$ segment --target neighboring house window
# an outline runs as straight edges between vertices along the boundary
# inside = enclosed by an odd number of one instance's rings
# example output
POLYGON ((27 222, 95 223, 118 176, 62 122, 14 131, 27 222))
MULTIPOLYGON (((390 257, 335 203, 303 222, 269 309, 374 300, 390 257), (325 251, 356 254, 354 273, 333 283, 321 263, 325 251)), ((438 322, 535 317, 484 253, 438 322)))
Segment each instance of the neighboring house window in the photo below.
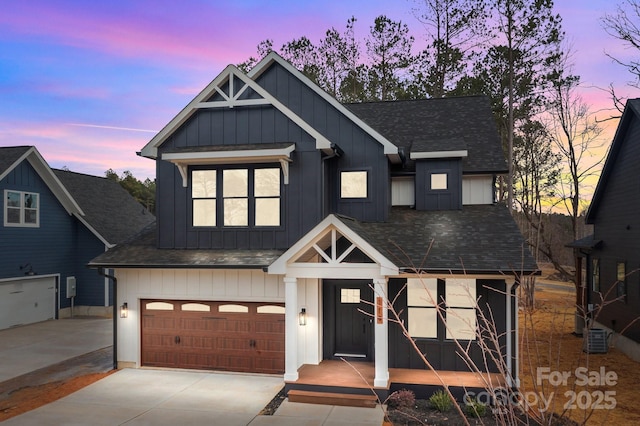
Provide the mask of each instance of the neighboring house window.
POLYGON ((192 173, 192 187, 193 209, 193 226, 216 226, 216 191, 217 181, 216 183, 217 174, 215 170, 194 170, 192 173))
POLYGON ((35 227, 39 227, 39 194, 28 192, 5 190, 5 197, 4 222, 5 226, 14 226, 35 227))
POLYGON ((626 267, 625 262, 618 262, 616 270, 617 271, 616 292, 616 297, 624 297, 626 302, 626 267))
POLYGON ((252 169, 198 170, 192 170, 193 226, 236 226, 247 227, 250 223, 255 227, 274 226, 280 226, 281 215, 280 210, 281 184, 280 186, 280 168, 258 168, 252 169), (220 224, 217 218, 218 214, 222 219, 220 224), (221 199, 221 203, 216 202, 221 199))
POLYGON ((438 320, 437 307, 438 294, 437 290, 438 284, 438 280, 433 278, 426 279, 408 278, 407 283, 408 325, 408 331, 411 338, 438 338, 438 320))
POLYGON ((597 258, 593 258, 592 261, 592 291, 596 292, 600 292, 600 266, 599 259, 597 258))
POLYGON ((476 284, 474 279, 446 279, 445 288, 445 299, 447 307, 446 312, 446 339, 469 340, 475 340, 477 323, 476 316, 476 284))
POLYGON ((431 190, 444 190, 448 189, 448 185, 447 178, 448 178, 447 173, 432 173, 431 176, 431 190))
POLYGON ((340 194, 341 198, 367 198, 368 194, 367 187, 367 171, 343 171, 340 175, 340 194))

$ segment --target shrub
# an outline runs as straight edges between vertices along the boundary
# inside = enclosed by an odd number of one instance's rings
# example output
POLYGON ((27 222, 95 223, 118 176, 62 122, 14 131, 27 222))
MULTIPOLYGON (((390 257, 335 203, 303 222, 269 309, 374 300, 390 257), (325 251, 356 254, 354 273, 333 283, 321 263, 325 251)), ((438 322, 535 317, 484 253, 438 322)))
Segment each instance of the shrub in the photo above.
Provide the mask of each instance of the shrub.
POLYGON ((415 396, 414 392, 406 389, 402 389, 394 392, 387 398, 387 403, 390 408, 407 408, 415 406, 415 396))
POLYGON ((445 412, 451 409, 453 404, 451 399, 449 395, 445 392, 443 390, 439 390, 429 397, 429 401, 432 407, 441 412, 445 412))
POLYGON ((475 417, 483 417, 486 413, 487 406, 475 399, 472 399, 467 402, 465 406, 465 411, 468 416, 475 417))

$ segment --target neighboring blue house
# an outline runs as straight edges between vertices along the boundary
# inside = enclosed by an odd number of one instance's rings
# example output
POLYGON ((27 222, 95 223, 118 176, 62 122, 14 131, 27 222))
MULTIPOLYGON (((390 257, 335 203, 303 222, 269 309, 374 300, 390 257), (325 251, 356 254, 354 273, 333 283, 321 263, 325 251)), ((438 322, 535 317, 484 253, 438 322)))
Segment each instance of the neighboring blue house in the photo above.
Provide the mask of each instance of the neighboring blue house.
POLYGON ((246 75, 231 64, 152 139, 140 153, 156 162, 157 190, 157 226, 93 259, 91 267, 114 269, 120 305, 128 311, 118 321, 118 363, 120 367, 150 366, 283 374, 287 391, 313 388, 338 389, 340 358, 368 368, 367 379, 382 397, 408 379, 417 381, 427 367, 404 335, 386 302, 391 299, 402 323, 434 369, 471 373, 456 343, 461 342, 481 372, 506 371, 507 384, 518 385, 516 288, 521 274, 535 273, 538 268, 506 206, 495 203, 495 179, 508 170, 487 97, 471 97, 342 105, 275 53, 271 53, 246 75), (491 353, 481 350, 482 343, 489 343, 480 312, 495 320, 498 345, 491 353), (327 373, 314 383, 310 376, 317 366, 327 373), (411 370, 403 379, 394 374, 411 370))
POLYGON ((29 146, 0 147, 0 191, 3 195, 2 224, 0 231, 0 329, 57 318, 70 317, 72 304, 74 315, 109 316, 112 311, 112 286, 107 279, 87 267, 87 263, 96 256, 137 233, 155 219, 116 182, 104 178, 51 169, 35 147, 29 146))
POLYGON ((613 344, 636 360, 640 361, 640 173, 640 99, 629 99, 620 121, 591 203, 586 215, 586 223, 593 225, 594 234, 571 244, 580 260, 585 259, 584 265, 586 280, 585 284, 579 283, 582 299, 577 301, 595 322, 591 326, 597 328, 604 328, 614 333, 613 344))

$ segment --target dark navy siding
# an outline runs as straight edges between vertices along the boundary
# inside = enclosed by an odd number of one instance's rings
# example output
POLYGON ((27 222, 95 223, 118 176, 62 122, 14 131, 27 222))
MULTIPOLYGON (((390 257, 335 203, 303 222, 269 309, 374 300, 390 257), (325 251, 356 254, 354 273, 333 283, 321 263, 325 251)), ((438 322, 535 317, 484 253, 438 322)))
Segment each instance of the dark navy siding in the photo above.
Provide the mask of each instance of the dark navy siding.
POLYGON ((417 210, 457 210, 462 209, 462 162, 458 159, 429 159, 416 161, 416 173, 415 198, 417 210), (431 173, 447 173, 448 177, 448 188, 445 190, 431 190, 431 173))
MULTIPOLYGON (((594 236, 596 240, 602 240, 602 245, 592 253, 592 257, 600 258, 600 278, 601 292, 606 295, 605 299, 610 301, 616 297, 616 268, 618 262, 626 262, 626 271, 628 275, 626 282, 627 295, 625 300, 612 302, 606 305, 596 319, 600 323, 617 331, 621 331, 628 324, 635 322, 625 330, 624 335, 640 343, 640 324, 637 320, 640 303, 640 250, 638 250, 640 238, 640 175, 638 168, 640 161, 640 119, 634 115, 622 141, 619 152, 614 160, 615 167, 611 167, 605 189, 599 202, 594 221, 594 236)), ((600 295, 591 293, 590 302, 597 303, 600 299, 600 295)))
MULTIPOLYGON (((476 280, 476 294, 479 299, 479 306, 485 318, 493 318, 500 348, 489 348, 493 350, 499 350, 506 358, 506 304, 504 292, 506 287, 504 281, 498 280, 476 280)), ((470 368, 459 354, 460 350, 455 341, 446 339, 446 330, 444 324, 439 321, 438 328, 438 338, 430 339, 417 339, 416 344, 421 353, 425 355, 431 366, 437 370, 464 371, 469 371, 470 368)), ((389 321, 389 368, 430 369, 424 363, 420 356, 410 344, 399 325, 394 321, 389 321)), ((394 310, 399 313, 401 321, 408 325, 407 297, 404 288, 407 279, 393 278, 389 280, 389 294, 390 300, 394 300, 394 310)), ((461 341, 462 346, 469 351, 471 359, 480 371, 500 372, 501 370, 482 349, 477 340, 471 342, 467 348, 467 341, 461 341)), ((444 294, 445 281, 439 280, 438 294, 444 294)), ((478 315, 478 324, 481 329, 487 329, 487 324, 483 324, 482 315, 478 315)), ((484 342, 490 347, 491 339, 485 334, 484 342)))
POLYGON ((36 228, 26 227, 4 227, 4 203, 2 210, 2 222, 0 228, 0 278, 7 278, 24 276, 26 270, 20 270, 20 266, 30 263, 37 275, 60 274, 60 308, 71 306, 66 296, 66 277, 71 276, 82 277, 82 281, 78 280, 78 291, 83 293, 97 286, 102 289, 101 295, 89 295, 83 300, 83 304, 104 305, 104 294, 103 279, 94 271, 86 268, 87 262, 104 251, 104 245, 94 236, 74 217, 67 212, 37 173, 28 162, 24 161, 8 174, 0 183, 0 193, 4 194, 5 189, 33 192, 38 193, 40 198, 40 226, 36 228))
POLYGON ((197 112, 160 147, 159 154, 179 148, 224 145, 263 144, 289 142, 296 144, 290 165, 289 185, 283 185, 283 225, 275 229, 229 228, 195 228, 191 226, 192 208, 190 195, 191 187, 183 188, 181 175, 173 164, 159 160, 157 166, 157 216, 160 248, 225 249, 239 248, 256 249, 287 249, 329 213, 340 213, 365 221, 384 221, 387 217, 390 205, 389 166, 381 145, 349 120, 318 95, 278 65, 274 65, 257 81, 277 98, 342 149, 345 155, 324 161, 314 139, 285 115, 271 106, 202 109, 197 112), (366 170, 370 172, 368 198, 359 200, 340 200, 338 182, 335 178, 342 170, 366 170))

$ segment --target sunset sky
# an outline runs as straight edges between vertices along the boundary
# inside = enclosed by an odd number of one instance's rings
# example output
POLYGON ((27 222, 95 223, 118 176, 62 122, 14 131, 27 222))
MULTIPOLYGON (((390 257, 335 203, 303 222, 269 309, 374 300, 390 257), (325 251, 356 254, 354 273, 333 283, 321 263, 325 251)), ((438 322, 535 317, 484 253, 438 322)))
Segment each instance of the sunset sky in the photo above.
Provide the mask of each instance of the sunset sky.
MULTIPOLYGON (((154 178, 154 161, 137 157, 136 153, 207 84, 229 63, 239 63, 256 54, 256 45, 269 37, 278 48, 285 42, 304 35, 316 44, 331 26, 342 32, 348 18, 356 16, 356 38, 363 41, 376 16, 383 14, 408 24, 416 39, 415 50, 424 46, 424 29, 410 11, 417 3, 412 0, 359 0, 289 1, 237 0, 231 1, 203 0, 111 0, 107 2, 79 0, 24 0, 4 3, 0 15, 0 146, 35 145, 51 166, 101 176, 109 167, 119 173, 129 169, 138 179, 154 178)), ((573 45, 575 70, 583 80, 582 95, 602 119, 610 117, 612 104, 605 90, 612 83, 624 96, 639 96, 626 86, 631 76, 605 55, 605 51, 618 57, 632 54, 602 30, 600 19, 605 13, 614 13, 614 0, 556 0, 556 11, 561 14, 568 41, 573 45)), ((617 123, 608 120, 606 138, 609 143, 617 123)))

